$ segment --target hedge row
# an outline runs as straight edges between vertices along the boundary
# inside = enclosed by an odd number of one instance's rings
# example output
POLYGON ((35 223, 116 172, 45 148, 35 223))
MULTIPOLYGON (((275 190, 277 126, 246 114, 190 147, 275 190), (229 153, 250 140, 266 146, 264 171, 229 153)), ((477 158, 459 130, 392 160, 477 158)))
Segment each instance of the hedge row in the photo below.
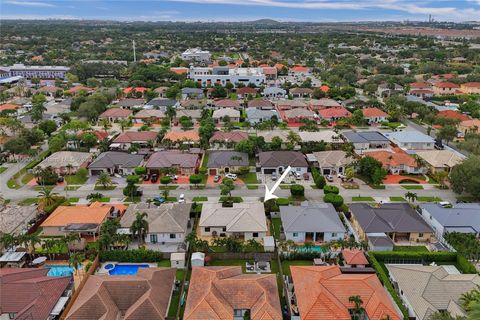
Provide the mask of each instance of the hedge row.
POLYGON ((105 261, 126 262, 137 262, 141 263, 148 262, 158 262, 162 260, 162 254, 159 252, 151 250, 140 249, 136 250, 120 250, 102 251, 100 254, 100 259, 103 263, 105 261))
POLYGON ((59 206, 64 203, 66 199, 63 197, 59 197, 50 205, 43 208, 43 211, 48 214, 50 214, 59 206))
POLYGON ((339 194, 339 188, 335 186, 330 185, 326 185, 324 188, 324 194, 339 194))
POLYGON ((317 168, 313 167, 311 167, 312 178, 313 178, 315 184, 319 189, 323 189, 326 184, 326 182, 325 178, 321 175, 320 174, 317 168))

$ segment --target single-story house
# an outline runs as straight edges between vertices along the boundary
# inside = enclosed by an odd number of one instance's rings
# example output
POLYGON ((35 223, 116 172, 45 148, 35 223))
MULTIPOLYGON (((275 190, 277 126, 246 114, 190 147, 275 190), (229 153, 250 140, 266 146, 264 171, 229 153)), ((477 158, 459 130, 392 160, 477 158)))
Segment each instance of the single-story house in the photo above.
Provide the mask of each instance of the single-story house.
POLYGON ((282 311, 278 291, 276 276, 273 274, 244 274, 240 266, 213 266, 211 267, 193 267, 189 284, 189 293, 186 300, 185 309, 183 319, 188 320, 208 319, 210 320, 241 319, 262 320, 266 319, 275 320, 283 320, 282 311))
POLYGON ((369 263, 364 253, 364 251, 357 249, 350 249, 345 248, 341 252, 344 267, 361 268, 362 268, 366 267, 369 263))
POLYGON ((234 203, 232 207, 223 207, 221 203, 204 203, 202 209, 199 224, 200 236, 223 237, 227 237, 231 236, 239 238, 245 241, 252 239, 260 241, 267 235, 268 229, 266 221, 265 211, 263 203, 259 202, 244 202, 240 203, 234 203))
POLYGON ((316 100, 314 99, 309 101, 309 106, 312 111, 316 111, 318 110, 330 108, 341 107, 341 105, 336 101, 332 99, 328 98, 323 98, 316 100))
POLYGON ((298 134, 300 136, 301 140, 302 143, 315 142, 322 142, 334 144, 343 144, 344 142, 341 138, 339 134, 332 130, 331 130, 325 129, 327 130, 322 130, 314 132, 304 131, 299 131, 298 134))
POLYGON ((355 160, 351 157, 347 157, 346 151, 338 150, 327 151, 315 152, 311 154, 307 154, 307 159, 313 166, 317 167, 322 175, 327 175, 344 174, 347 167, 351 165, 355 160))
POLYGON ((255 97, 258 89, 249 87, 244 87, 240 88, 237 88, 236 91, 238 98, 243 99, 248 97, 249 95, 255 97))
POLYGON ((467 312, 463 309, 461 300, 462 295, 480 286, 480 276, 477 274, 462 274, 453 266, 426 266, 419 264, 387 264, 388 274, 402 301, 408 310, 409 318, 413 319, 424 320, 430 319, 431 315, 437 312, 445 312, 455 317, 459 317, 466 318, 467 312))
POLYGON ((204 97, 203 89, 197 88, 190 88, 186 87, 188 88, 182 88, 181 92, 183 100, 188 98, 193 99, 203 99, 204 97))
POLYGON ((88 168, 90 175, 98 175, 102 172, 105 172, 111 175, 116 174, 125 175, 129 175, 134 173, 134 169, 142 164, 144 157, 138 154, 131 154, 123 152, 108 151, 102 153, 94 160, 90 164, 88 168))
POLYGON ((291 95, 294 97, 300 98, 305 97, 309 97, 312 95, 313 91, 312 89, 308 88, 294 87, 289 90, 290 95, 291 95))
POLYGON ((283 89, 279 87, 268 87, 263 90, 262 95, 267 98, 282 98, 286 97, 287 93, 286 90, 283 89))
POLYGON ((404 89, 401 85, 395 83, 392 87, 392 85, 388 83, 381 83, 377 88, 377 95, 381 97, 389 96, 393 94, 398 94, 403 93, 404 89))
POLYGON ((157 122, 166 117, 165 113, 163 111, 155 109, 144 109, 142 110, 141 110, 133 116, 133 121, 137 123, 144 123, 148 121, 153 122, 157 122))
POLYGON ((199 158, 198 154, 194 154, 175 150, 170 150, 168 151, 159 151, 152 154, 148 160, 145 165, 149 173, 160 173, 161 169, 168 168, 175 168, 178 174, 185 175, 190 175, 194 174, 199 165, 199 158))
POLYGON ((204 99, 189 99, 187 100, 181 100, 180 103, 181 108, 192 110, 198 109, 202 109, 206 107, 207 105, 207 101, 204 99))
POLYGON ((344 140, 349 143, 352 143, 356 151, 361 151, 371 149, 383 149, 388 148, 390 144, 390 140, 378 131, 366 131, 358 132, 351 131, 342 133, 344 140))
POLYGON ((249 165, 248 155, 249 154, 235 151, 213 151, 209 153, 207 166, 209 175, 218 175, 222 173, 238 172, 241 167, 248 167, 249 165))
POLYGON ((170 131, 166 133, 162 141, 162 142, 169 141, 170 141, 175 144, 181 143, 194 144, 199 142, 200 141, 200 137, 198 131, 194 130, 190 130, 188 131, 170 131))
POLYGON ((364 117, 367 121, 370 124, 375 123, 379 123, 387 121, 388 115, 387 113, 380 109, 375 107, 371 107, 369 108, 363 108, 362 111, 364 117))
POLYGON ((248 108, 252 108, 266 110, 270 110, 274 108, 274 107, 271 101, 263 99, 256 99, 248 101, 248 108))
POLYGON ((214 111, 212 116, 213 120, 217 123, 224 123, 224 120, 227 116, 230 120, 230 122, 239 122, 240 120, 240 111, 236 109, 232 108, 222 108, 214 111))
POLYGON ((197 110, 193 109, 192 110, 188 109, 178 109, 177 108, 176 113, 174 120, 174 123, 179 123, 180 119, 180 118, 184 117, 184 116, 192 119, 193 123, 198 122, 200 121, 201 117, 201 110, 197 110))
POLYGON ((293 109, 288 109, 280 111, 281 118, 285 121, 288 122, 300 122, 304 119, 314 120, 318 120, 318 117, 315 112, 305 108, 295 108, 293 109))
POLYGON ((333 107, 331 108, 321 109, 317 112, 322 120, 326 120, 330 122, 336 121, 343 118, 350 118, 352 114, 348 110, 343 107, 333 107))
POLYGON ((258 157, 257 171, 259 171, 263 174, 270 174, 274 173, 281 174, 289 166, 291 166, 291 171, 296 172, 301 175, 308 172, 308 164, 305 158, 304 154, 294 151, 268 151, 266 152, 259 152, 258 157))
POLYGON ((415 158, 408 154, 402 151, 391 151, 381 150, 379 151, 369 151, 363 154, 366 156, 369 156, 381 162, 383 166, 390 174, 396 175, 404 173, 411 174, 419 174, 424 173, 425 169, 421 166, 415 158))
POLYGON ((467 115, 458 111, 452 110, 441 110, 443 111, 439 111, 436 115, 436 117, 451 119, 457 120, 460 122, 470 120, 471 118, 467 115))
POLYGON ((247 132, 243 131, 232 131, 228 132, 220 131, 216 131, 212 136, 209 141, 212 146, 217 145, 227 147, 232 147, 237 143, 244 140, 247 140, 249 136, 247 132))
POLYGON ((368 233, 385 233, 391 238, 393 242, 397 244, 426 243, 435 241, 434 233, 431 227, 423 220, 421 216, 406 203, 389 203, 381 204, 377 208, 365 203, 351 203, 349 207, 351 214, 351 221, 353 227, 361 239, 368 241, 368 233))
POLYGON ((77 172, 81 168, 86 168, 89 164, 93 157, 91 153, 83 152, 64 151, 60 151, 52 154, 39 163, 36 167, 42 168, 51 167, 56 173, 60 175, 73 174, 77 172))
POLYGON ((131 204, 127 209, 120 220, 120 227, 117 232, 123 234, 131 234, 130 228, 135 220, 137 212, 144 212, 148 215, 145 218, 148 223, 148 231, 146 235, 145 240, 147 247, 151 244, 164 243, 172 244, 173 243, 181 244, 185 241, 185 237, 191 227, 190 222, 190 217, 191 203, 165 203, 157 207, 146 203, 141 203, 131 204))
POLYGON ((425 220, 433 229, 438 237, 441 238, 447 233, 453 232, 466 233, 471 233, 480 236, 480 203, 459 203, 450 208, 444 207, 436 203, 425 203, 419 205, 419 211, 425 220))
POLYGON ((156 144, 157 136, 157 132, 149 131, 126 131, 117 136, 110 145, 110 149, 128 150, 133 144, 139 145, 140 147, 144 147, 153 146, 156 144))
POLYGON ((463 121, 458 125, 458 131, 464 134, 470 133, 480 133, 480 119, 473 119, 469 120, 463 121))
POLYGON ((459 164, 463 161, 465 157, 458 153, 444 149, 446 150, 432 150, 420 151, 416 152, 416 155, 425 161, 427 164, 430 172, 435 173, 435 172, 444 171, 450 172, 453 167, 459 164))
POLYGON ((282 110, 289 110, 298 108, 302 108, 306 109, 307 108, 307 104, 303 101, 301 100, 279 100, 275 102, 276 107, 279 111, 282 110))
POLYGON ((398 131, 396 132, 388 132, 384 134, 390 141, 398 146, 403 149, 408 150, 430 150, 434 149, 435 141, 432 137, 422 133, 418 131, 398 131))
POLYGON ((133 113, 132 111, 128 109, 118 108, 109 108, 101 114, 100 113, 99 119, 106 119, 112 122, 128 119, 133 113))
POLYGON ((346 230, 344 226, 332 204, 328 203, 315 204, 303 203, 301 206, 280 206, 280 215, 282 224, 282 228, 285 235, 286 240, 291 240, 297 243, 311 242, 316 243, 324 243, 343 239, 346 235, 346 230))
POLYGON ((237 100, 227 99, 222 99, 220 100, 214 101, 213 106, 218 109, 225 108, 229 108, 240 109, 241 105, 241 101, 237 100))
POLYGON ((276 117, 278 121, 279 120, 279 116, 276 110, 272 109, 264 109, 252 107, 248 107, 246 110, 246 117, 248 122, 253 125, 264 122, 272 119, 272 117, 276 117))
POLYGON ((174 107, 177 105, 177 101, 172 99, 162 98, 154 98, 144 105, 143 108, 148 109, 158 109, 164 111, 166 111, 167 107, 174 107))
POLYGON ((263 137, 265 142, 267 143, 271 143, 273 138, 275 137, 279 137, 282 141, 286 142, 287 141, 287 137, 290 131, 288 130, 269 130, 267 131, 259 131, 257 134, 258 137, 263 137))
POLYGON ((123 109, 132 109, 141 108, 144 106, 145 102, 145 100, 143 99, 136 99, 126 98, 128 99, 123 99, 118 102, 116 106, 117 106, 123 109))

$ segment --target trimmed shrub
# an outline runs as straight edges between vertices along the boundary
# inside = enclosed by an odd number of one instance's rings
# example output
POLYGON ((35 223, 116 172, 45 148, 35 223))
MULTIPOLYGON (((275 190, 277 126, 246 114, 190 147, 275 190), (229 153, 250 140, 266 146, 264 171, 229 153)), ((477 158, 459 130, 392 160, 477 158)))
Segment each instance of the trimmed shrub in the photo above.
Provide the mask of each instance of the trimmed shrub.
POLYGON ((317 187, 317 188, 322 189, 325 187, 326 183, 324 176, 320 175, 320 174, 317 168, 313 167, 312 166, 311 171, 314 182, 317 187))
POLYGON ((476 274, 477 272, 475 266, 471 263, 463 256, 459 254, 457 254, 457 258, 456 263, 457 261, 457 266, 461 269, 463 273, 472 274, 476 274))
POLYGON ((55 209, 63 203, 64 203, 66 199, 64 197, 60 197, 56 199, 55 202, 50 205, 43 208, 43 211, 48 214, 52 213, 55 209))
POLYGON ((130 183, 134 184, 139 182, 138 181, 140 180, 140 177, 137 175, 129 175, 128 177, 127 175, 126 182, 130 184, 130 183))
POLYGON ((146 174, 147 170, 145 167, 136 167, 134 170, 136 175, 142 175, 146 174))
POLYGON ((105 261, 126 262, 158 262, 162 260, 162 254, 159 252, 151 250, 139 249, 137 250, 120 250, 102 251, 100 254, 100 259, 103 263, 105 261))
POLYGON ((167 184, 171 183, 171 179, 172 181, 171 177, 167 176, 162 176, 160 179, 160 183, 163 184, 167 185, 167 184))
POLYGON ((335 186, 330 185, 326 185, 323 190, 324 190, 324 194, 339 194, 339 188, 335 186))
POLYGON ((265 202, 264 201, 264 206, 266 213, 277 212, 279 211, 279 208, 277 202, 276 203, 275 199, 271 199, 265 202))
POLYGON ((288 206, 290 204, 290 200, 285 198, 280 198, 276 199, 276 202, 277 206, 288 206))
POLYGON ((328 193, 330 194, 326 194, 323 198, 324 202, 329 203, 330 203, 337 209, 341 208, 344 203, 344 201, 343 197, 337 194, 328 193))
POLYGON ((301 197, 305 196, 304 195, 304 187, 301 185, 295 184, 290 187, 290 191, 292 196, 301 197))

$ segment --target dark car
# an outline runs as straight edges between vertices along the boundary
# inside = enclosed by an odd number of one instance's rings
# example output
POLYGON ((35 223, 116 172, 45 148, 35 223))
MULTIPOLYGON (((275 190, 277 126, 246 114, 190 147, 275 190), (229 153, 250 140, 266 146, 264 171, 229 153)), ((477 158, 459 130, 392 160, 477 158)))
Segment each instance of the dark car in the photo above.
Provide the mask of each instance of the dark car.
POLYGON ((148 181, 150 178, 151 177, 147 174, 146 174, 144 175, 143 176, 143 181, 148 181))
POLYGON ((156 174, 152 174, 150 180, 152 183, 156 183, 158 180, 158 175, 156 174))
POLYGON ((58 183, 60 183, 64 182, 64 177, 63 176, 59 176, 57 180, 58 183))

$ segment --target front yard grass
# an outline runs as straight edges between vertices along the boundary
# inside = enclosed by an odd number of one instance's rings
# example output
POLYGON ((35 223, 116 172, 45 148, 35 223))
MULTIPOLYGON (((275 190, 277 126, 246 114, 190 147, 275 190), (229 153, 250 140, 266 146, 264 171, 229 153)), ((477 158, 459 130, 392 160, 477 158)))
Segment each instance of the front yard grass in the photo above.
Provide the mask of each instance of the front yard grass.
POLYGON ((109 190, 113 190, 117 187, 115 186, 109 186, 105 187, 102 185, 95 185, 94 190, 104 190, 102 191, 109 190))
MULTIPOLYGON (((242 197, 234 196, 235 197, 231 197, 231 201, 233 201, 235 203, 239 203, 243 202, 243 201, 242 197)), ((223 202, 228 201, 230 200, 228 196, 221 196, 219 200, 219 202, 223 202)))
POLYGON ((159 190, 176 190, 178 187, 178 185, 170 185, 166 186, 164 185, 160 185, 159 188, 159 190))
POLYGON ((31 181, 34 177, 32 174, 28 173, 27 173, 22 176, 21 181, 22 184, 26 184, 31 181))
POLYGON ((406 202, 406 201, 403 197, 397 196, 392 196, 391 198, 390 196, 390 201, 395 202, 406 202))
POLYGON ((352 201, 357 202, 375 202, 374 198, 367 196, 358 196, 356 197, 352 197, 352 201))
POLYGON ((77 197, 71 197, 73 198, 69 198, 66 200, 70 203, 75 203, 79 201, 79 198, 77 197))
POLYGON ((0 167, 0 174, 4 172, 9 168, 6 167, 0 167))
POLYGON ((291 186, 291 185, 284 184, 280 184, 280 189, 289 190, 291 186))
POLYGON ((208 197, 204 196, 195 196, 197 197, 193 197, 192 201, 199 202, 208 201, 208 197))
POLYGON ((13 189, 19 189, 21 186, 17 184, 16 180, 12 178, 8 180, 7 183, 8 188, 13 189))
POLYGON ((248 184, 246 185, 247 189, 252 190, 257 190, 259 188, 258 185, 254 185, 248 184))
POLYGON ((24 206, 29 206, 33 204, 36 204, 38 200, 38 198, 27 198, 23 200, 19 203, 19 205, 24 206))
POLYGON ((402 185, 403 188, 409 190, 422 190, 424 189, 422 185, 402 185))
POLYGON ((441 198, 433 196, 418 196, 417 199, 417 201, 424 202, 441 202, 442 200, 441 198))
POLYGON ((429 250, 424 246, 394 246, 393 249, 393 251, 402 252, 429 252, 429 250))
POLYGON ((141 197, 137 196, 135 197, 129 197, 125 198, 124 202, 130 202, 137 203, 141 201, 141 197))
POLYGON ((177 198, 175 197, 167 197, 166 200, 166 202, 177 202, 177 198))
POLYGON ((239 175, 239 178, 246 184, 257 184, 258 182, 258 181, 256 173, 252 172, 250 172, 244 175, 239 175))
POLYGON ((65 181, 70 185, 81 185, 85 184, 88 179, 88 176, 78 175, 79 174, 75 174, 73 175, 66 175, 65 177, 65 181))

